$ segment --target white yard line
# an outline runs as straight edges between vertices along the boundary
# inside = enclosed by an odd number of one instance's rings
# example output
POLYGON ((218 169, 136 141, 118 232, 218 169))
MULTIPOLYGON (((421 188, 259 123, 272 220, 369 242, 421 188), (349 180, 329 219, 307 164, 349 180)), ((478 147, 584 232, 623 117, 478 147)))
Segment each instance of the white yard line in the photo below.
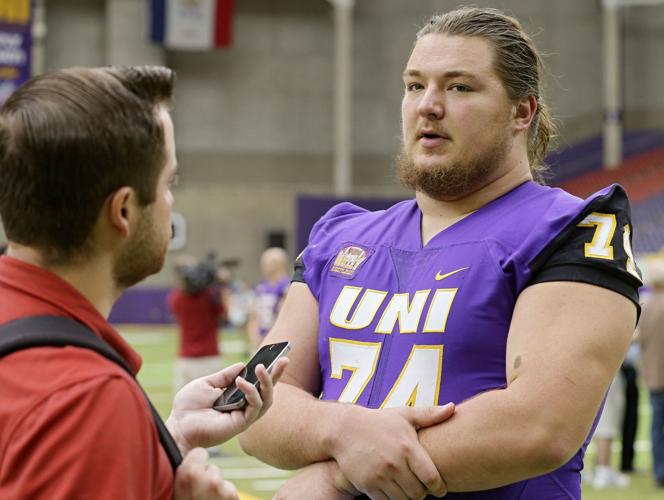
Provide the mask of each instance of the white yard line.
POLYGON ((282 479, 278 479, 274 480, 257 480, 251 482, 252 489, 255 491, 275 491, 279 489, 283 484, 286 481, 282 479))
POLYGON ((225 354, 246 354, 246 341, 242 340, 228 340, 226 341, 222 340, 219 344, 219 348, 222 353, 222 357, 225 354))

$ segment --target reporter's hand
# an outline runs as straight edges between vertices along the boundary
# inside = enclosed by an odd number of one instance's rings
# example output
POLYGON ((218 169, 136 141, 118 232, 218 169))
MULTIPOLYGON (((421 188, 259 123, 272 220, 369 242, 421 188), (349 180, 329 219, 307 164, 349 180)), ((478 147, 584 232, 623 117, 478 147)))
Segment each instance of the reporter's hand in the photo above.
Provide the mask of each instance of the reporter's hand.
POLYGON ((208 463, 208 454, 203 448, 195 448, 186 454, 182 462, 175 472, 174 489, 174 500, 238 500, 239 496, 235 487, 232 483, 224 480, 220 469, 216 465, 208 463))
POLYGON ((281 358, 275 364, 270 375, 262 364, 257 366, 256 374, 260 384, 260 391, 253 385, 238 376, 245 366, 241 363, 235 364, 214 374, 194 380, 183 387, 175 396, 171 414, 165 423, 183 454, 197 446, 208 447, 216 445, 243 431, 264 414, 271 405, 273 398, 273 386, 280 378, 288 363, 288 358, 281 358), (246 395, 247 404, 243 409, 226 412, 220 412, 212 409, 212 403, 222 394, 222 389, 230 385, 234 379, 237 386, 246 395))
POLYGON ((351 500, 361 493, 356 490, 343 478, 338 465, 335 461, 331 461, 315 463, 304 468, 284 483, 274 496, 274 500, 298 500, 305 498, 312 500, 351 500))
POLYGON ((374 499, 416 499, 423 498, 428 494, 443 496, 448 492, 446 485, 429 455, 419 442, 416 430, 442 423, 454 414, 454 404, 449 404, 444 406, 428 407, 406 407, 376 410, 355 407, 351 407, 339 424, 341 430, 338 438, 332 449, 332 454, 343 474, 354 487, 374 499))

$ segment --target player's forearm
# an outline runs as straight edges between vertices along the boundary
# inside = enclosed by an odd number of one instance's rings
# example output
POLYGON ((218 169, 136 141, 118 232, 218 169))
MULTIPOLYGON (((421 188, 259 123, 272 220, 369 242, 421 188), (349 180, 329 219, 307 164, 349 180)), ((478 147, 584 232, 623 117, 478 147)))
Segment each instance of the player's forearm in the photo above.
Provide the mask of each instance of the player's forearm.
POLYGON ((551 282, 528 287, 518 299, 511 322, 506 353, 507 388, 483 393, 459 405, 453 418, 436 427, 422 431, 419 437, 441 473, 450 491, 461 491, 492 488, 549 472, 566 463, 582 445, 589 432, 604 395, 624 357, 636 317, 634 305, 626 298, 613 292, 581 283, 551 282))
POLYGON ((582 444, 592 423, 591 411, 583 411, 571 418, 564 418, 568 414, 563 407, 559 414, 555 404, 535 406, 524 402, 528 400, 516 390, 505 389, 487 392, 457 406, 455 414, 450 420, 439 425, 418 431, 420 441, 430 454, 448 487, 449 491, 472 491, 494 488, 550 472, 566 463, 582 444))
POLYGON ((282 382, 275 387, 274 403, 268 412, 249 429, 239 436, 240 444, 245 452, 277 467, 289 469, 301 468, 312 463, 330 459, 332 443, 338 433, 334 426, 338 423, 341 415, 350 405, 321 401, 304 391, 289 384, 282 382))

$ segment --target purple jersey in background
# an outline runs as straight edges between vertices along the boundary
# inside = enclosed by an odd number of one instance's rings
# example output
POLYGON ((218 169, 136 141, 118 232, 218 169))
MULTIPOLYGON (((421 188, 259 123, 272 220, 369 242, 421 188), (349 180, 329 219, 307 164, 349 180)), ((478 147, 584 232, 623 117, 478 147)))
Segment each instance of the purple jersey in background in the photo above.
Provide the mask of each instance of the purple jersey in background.
MULTIPOLYGON (((624 191, 618 186, 607 188, 584 201, 561 190, 526 182, 436 235, 424 248, 421 239, 421 212, 414 200, 402 202, 385 211, 368 212, 347 202, 334 207, 313 227, 309 245, 301 256, 302 277, 319 303, 319 360, 322 378, 322 399, 354 403, 373 408, 413 405, 423 406, 459 403, 480 393, 506 387, 506 340, 517 297, 525 287, 534 282, 568 280, 572 268, 574 279, 612 288, 634 300, 640 277, 631 256, 629 209, 624 191), (584 269, 590 269, 592 276, 584 280, 584 269), (610 274, 610 285, 601 281, 610 274)), ((448 494, 447 498, 516 500, 580 499, 580 473, 586 443, 565 466, 552 473, 489 491, 448 494)))
POLYGON ((286 276, 275 283, 264 281, 260 282, 254 289, 254 301, 256 309, 257 320, 261 337, 265 337, 274 324, 278 313, 278 309, 281 302, 286 293, 291 280, 290 276, 286 276))

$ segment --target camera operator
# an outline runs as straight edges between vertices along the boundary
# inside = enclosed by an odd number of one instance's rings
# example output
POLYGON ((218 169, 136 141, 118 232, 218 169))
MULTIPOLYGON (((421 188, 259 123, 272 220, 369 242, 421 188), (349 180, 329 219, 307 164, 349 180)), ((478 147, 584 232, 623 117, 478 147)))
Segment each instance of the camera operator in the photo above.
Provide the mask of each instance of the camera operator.
POLYGON ((214 256, 210 254, 205 260, 199 261, 191 256, 179 256, 175 264, 175 272, 177 279, 177 287, 169 293, 167 300, 169 308, 176 320, 180 334, 180 343, 174 370, 174 390, 176 391, 190 381, 217 371, 221 368, 221 362, 218 344, 218 330, 227 310, 214 256))

